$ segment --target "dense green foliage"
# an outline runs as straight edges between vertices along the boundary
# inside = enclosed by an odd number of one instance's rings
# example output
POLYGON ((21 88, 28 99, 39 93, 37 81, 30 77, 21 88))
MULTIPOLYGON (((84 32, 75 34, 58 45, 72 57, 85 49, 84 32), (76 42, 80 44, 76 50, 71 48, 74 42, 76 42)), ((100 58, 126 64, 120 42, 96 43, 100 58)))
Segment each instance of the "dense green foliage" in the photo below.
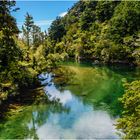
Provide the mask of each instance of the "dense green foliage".
POLYGON ((25 21, 24 26, 22 26, 23 33, 26 41, 26 45, 29 47, 31 43, 30 44, 31 38, 31 32, 33 25, 34 21, 33 23, 33 17, 31 15, 30 16, 28 12, 27 15, 25 17, 25 21))
MULTIPOLYGON (((123 63, 140 65, 140 1, 78 1, 68 12, 64 17, 58 17, 53 22, 48 31, 48 35, 40 30, 42 29, 34 24, 33 18, 28 12, 25 17, 25 22, 22 28, 22 38, 17 38, 20 32, 17 26, 15 18, 11 15, 11 11, 15 12, 19 9, 14 7, 16 3, 14 0, 2 0, 0 3, 0 105, 5 100, 12 96, 16 95, 21 92, 24 88, 32 88, 38 84, 37 75, 44 70, 48 69, 52 71, 52 68, 57 66, 57 63, 70 57, 75 58, 77 62, 83 59, 90 59, 94 62, 100 61, 104 63, 123 63)), ((122 117, 118 122, 117 127, 122 130, 125 135, 125 138, 140 138, 140 122, 139 118, 140 114, 140 82, 136 81, 126 85, 126 92, 122 98, 121 101, 124 105, 125 110, 122 117)))
POLYGON ((139 64, 140 62, 140 1, 79 1, 69 10, 67 15, 61 18, 57 18, 52 24, 49 30, 49 34, 48 38, 52 41, 47 43, 49 47, 52 42, 53 45, 51 46, 54 51, 58 53, 66 52, 69 57, 74 57, 79 60, 83 58, 95 60, 97 59, 106 63, 112 63, 116 62, 123 63, 132 63, 139 64))
POLYGON ((28 47, 28 51, 30 47, 33 47, 33 49, 37 49, 35 48, 39 47, 39 45, 43 43, 45 38, 45 35, 42 31, 41 33, 41 28, 38 26, 34 24, 33 18, 28 12, 25 16, 25 21, 23 26, 22 27, 23 38, 22 38, 25 43, 28 47))
POLYGON ((34 24, 33 18, 28 12, 25 16, 25 21, 23 26, 22 27, 22 37, 18 38, 18 36, 20 32, 17 26, 15 18, 11 15, 11 11, 15 12, 19 9, 14 7, 16 3, 15 1, 5 0, 2 1, 0 1, 0 106, 3 101, 8 99, 10 97, 18 94, 21 93, 22 89, 36 87, 39 83, 37 76, 41 71, 46 70, 46 68, 52 69, 52 67, 56 67, 57 62, 58 62, 65 59, 66 54, 64 52, 60 55, 57 53, 52 52, 46 53, 47 51, 46 45, 47 40, 45 41, 46 37, 46 33, 42 32, 40 27, 34 24))
POLYGON ((117 128, 122 130, 125 135, 124 136, 125 139, 140 139, 140 81, 135 81, 129 84, 125 84, 126 91, 125 92, 125 93, 121 99, 120 99, 124 106, 125 111, 123 112, 123 116, 118 121, 117 128))
POLYGON ((0 105, 2 101, 5 100, 9 97, 15 95, 21 91, 21 89, 26 88, 32 87, 37 84, 38 84, 37 79, 37 73, 36 71, 32 69, 32 63, 26 63, 25 59, 24 58, 26 57, 24 51, 24 49, 22 47, 23 43, 19 42, 21 41, 17 38, 19 31, 17 27, 15 18, 11 16, 11 11, 16 11, 17 9, 18 8, 14 8, 15 4, 15 1, 3 0, 4 1, 0 1, 0 105))

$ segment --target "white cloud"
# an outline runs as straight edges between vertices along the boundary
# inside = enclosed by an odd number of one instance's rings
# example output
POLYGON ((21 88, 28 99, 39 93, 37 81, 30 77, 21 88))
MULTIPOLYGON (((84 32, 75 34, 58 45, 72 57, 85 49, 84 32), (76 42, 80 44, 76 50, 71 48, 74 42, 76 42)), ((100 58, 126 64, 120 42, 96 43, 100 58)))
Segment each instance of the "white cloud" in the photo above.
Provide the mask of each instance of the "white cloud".
POLYGON ((68 12, 64 12, 59 14, 60 17, 64 17, 67 13, 68 12))
MULTIPOLYGON (((37 21, 34 21, 34 24, 40 26, 47 25, 51 25, 51 24, 53 20, 41 20, 37 21)), ((23 22, 19 22, 17 23, 18 27, 20 27, 25 23, 23 22)))

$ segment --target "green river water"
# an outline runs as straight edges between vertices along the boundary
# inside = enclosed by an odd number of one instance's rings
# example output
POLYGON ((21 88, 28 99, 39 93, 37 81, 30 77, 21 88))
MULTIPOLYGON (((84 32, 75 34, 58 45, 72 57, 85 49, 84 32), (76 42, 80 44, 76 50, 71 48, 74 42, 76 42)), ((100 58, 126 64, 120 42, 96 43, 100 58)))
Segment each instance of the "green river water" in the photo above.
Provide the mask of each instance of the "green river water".
POLYGON ((122 96, 124 92, 123 86, 122 85, 124 81, 132 81, 140 78, 140 70, 137 68, 133 69, 129 67, 119 66, 92 66, 88 64, 66 63, 62 67, 66 72, 65 74, 68 78, 68 84, 56 84, 55 78, 53 78, 51 73, 44 73, 39 76, 39 78, 45 79, 41 81, 44 86, 44 92, 48 97, 50 101, 56 101, 55 103, 49 104, 42 104, 34 105, 26 107, 19 113, 11 117, 5 122, 1 123, 0 139, 43 139, 103 139, 119 139, 117 132, 114 125, 117 119, 120 115, 122 111, 122 107, 118 99, 118 98, 122 96))

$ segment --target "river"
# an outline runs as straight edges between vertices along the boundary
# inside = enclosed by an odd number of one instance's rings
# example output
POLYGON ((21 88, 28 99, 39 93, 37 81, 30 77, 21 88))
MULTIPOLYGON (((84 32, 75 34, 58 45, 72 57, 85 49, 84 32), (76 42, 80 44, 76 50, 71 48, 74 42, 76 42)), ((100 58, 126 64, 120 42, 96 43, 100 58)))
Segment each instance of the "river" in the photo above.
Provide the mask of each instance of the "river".
POLYGON ((140 70, 127 67, 123 66, 94 66, 87 64, 67 63, 62 65, 62 70, 64 70, 66 79, 65 83, 58 82, 59 77, 55 77, 53 73, 43 73, 39 75, 39 79, 42 79, 41 82, 44 87, 44 93, 48 96, 49 100, 54 102, 51 104, 42 104, 34 105, 27 107, 17 115, 15 115, 1 125, 4 126, 0 132, 0 139, 21 139, 19 138, 26 139, 71 139, 119 139, 119 135, 117 135, 117 131, 114 125, 117 119, 120 115, 122 111, 122 107, 118 99, 118 98, 122 96, 124 92, 123 83, 125 81, 132 81, 140 77, 140 70))

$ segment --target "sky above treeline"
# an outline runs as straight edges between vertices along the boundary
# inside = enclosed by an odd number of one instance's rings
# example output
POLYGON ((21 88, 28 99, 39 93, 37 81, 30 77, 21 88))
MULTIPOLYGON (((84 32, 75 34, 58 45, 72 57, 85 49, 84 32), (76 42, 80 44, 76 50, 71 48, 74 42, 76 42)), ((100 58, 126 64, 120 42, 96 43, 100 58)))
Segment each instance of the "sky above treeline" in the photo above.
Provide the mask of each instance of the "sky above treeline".
POLYGON ((23 1, 19 0, 17 1, 16 2, 16 7, 20 8, 21 9, 16 12, 11 14, 16 18, 16 20, 19 28, 20 30, 24 22, 25 18, 25 16, 27 12, 33 16, 34 21, 36 25, 40 26, 42 31, 44 31, 48 29, 51 24, 53 20, 55 20, 57 16, 63 16, 67 13, 68 9, 72 7, 78 0, 72 0, 74 1, 68 0, 67 1, 61 0, 63 1, 55 0, 56 1, 52 0, 41 1, 33 0, 35 1, 31 0, 29 1, 25 0, 23 1))

